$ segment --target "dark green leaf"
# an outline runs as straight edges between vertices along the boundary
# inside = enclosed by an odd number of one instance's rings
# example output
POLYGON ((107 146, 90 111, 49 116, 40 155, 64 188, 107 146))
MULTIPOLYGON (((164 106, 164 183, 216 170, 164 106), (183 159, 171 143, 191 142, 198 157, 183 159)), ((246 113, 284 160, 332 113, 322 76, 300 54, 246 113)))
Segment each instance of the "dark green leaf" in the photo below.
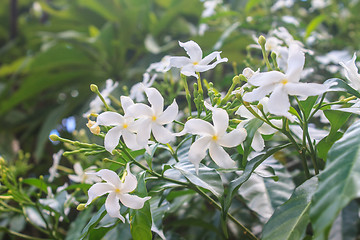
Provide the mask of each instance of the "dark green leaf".
POLYGON ((46 182, 40 179, 32 178, 28 178, 23 180, 23 183, 31 185, 36 187, 42 190, 43 192, 48 193, 47 190, 47 186, 46 182))
POLYGON ((290 199, 282 205, 276 209, 274 213, 269 220, 264 226, 262 235, 262 239, 267 240, 276 240, 281 239, 283 240, 302 239, 305 233, 305 231, 310 220, 309 216, 309 212, 311 201, 312 196, 316 189, 318 180, 315 176, 305 182, 296 189, 290 199))
POLYGON ((88 223, 84 228, 82 231, 82 234, 80 239, 85 239, 88 235, 96 226, 107 213, 105 209, 105 205, 103 205, 97 213, 92 217, 88 223))
POLYGON ((357 97, 358 98, 360 98, 360 93, 347 84, 347 83, 340 79, 336 78, 332 78, 325 81, 324 84, 331 85, 330 89, 334 89, 336 91, 342 91, 353 95, 357 97))
MULTIPOLYGON (((148 201, 146 201, 143 208, 141 209, 130 209, 130 228, 131 234, 134 240, 151 240, 152 238, 151 228, 152 224, 150 205, 148 201)), ((146 185, 144 178, 146 173, 142 172, 139 176, 137 188, 135 192, 138 196, 142 197, 146 197, 147 196, 147 192, 146 185)))
POLYGON ((312 109, 315 104, 318 97, 319 96, 309 96, 306 100, 300 101, 300 104, 302 108, 304 111, 305 118, 306 120, 309 116, 312 109))
POLYGON ((260 119, 255 118, 251 120, 244 126, 245 130, 246 128, 247 134, 246 138, 243 144, 244 146, 244 151, 242 165, 244 168, 247 162, 247 158, 251 151, 251 144, 253 140, 254 135, 257 130, 263 123, 260 119))
POLYGON ((330 229, 339 212, 352 200, 360 196, 360 121, 357 121, 345 132, 342 138, 333 145, 328 154, 328 158, 326 163, 325 170, 320 173, 319 178, 319 187, 313 197, 313 202, 310 213, 311 219, 313 226, 315 239, 327 239, 329 234, 330 229))

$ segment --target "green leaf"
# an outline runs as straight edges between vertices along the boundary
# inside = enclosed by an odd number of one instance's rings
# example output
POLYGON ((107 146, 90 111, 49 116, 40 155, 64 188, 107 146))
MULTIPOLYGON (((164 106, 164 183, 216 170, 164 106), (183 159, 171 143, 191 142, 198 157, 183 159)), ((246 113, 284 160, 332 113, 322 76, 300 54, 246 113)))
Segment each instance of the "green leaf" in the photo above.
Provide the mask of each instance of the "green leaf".
POLYGON ((244 126, 245 130, 246 128, 247 134, 246 138, 243 144, 244 146, 244 151, 242 165, 244 168, 247 162, 248 155, 250 154, 252 147, 251 149, 251 144, 253 140, 254 135, 257 130, 263 123, 260 119, 255 118, 251 120, 244 126))
POLYGON ((306 29, 305 36, 305 38, 308 38, 315 29, 325 20, 327 16, 323 14, 321 15, 320 15, 314 18, 308 25, 306 29))
POLYGON ((273 154, 282 149, 287 147, 291 145, 290 143, 282 145, 270 149, 265 153, 259 155, 252 159, 248 162, 244 171, 242 175, 238 178, 230 182, 227 196, 222 200, 223 217, 226 216, 228 210, 231 204, 232 200, 235 195, 237 191, 244 182, 248 180, 251 175, 260 164, 273 154))
POLYGON ((300 101, 300 104, 302 108, 304 111, 305 119, 307 119, 308 118, 313 107, 316 102, 316 101, 318 97, 319 96, 309 96, 306 100, 300 101))
MULTIPOLYGON (((147 240, 147 239, 151 240, 152 238, 151 228, 152 224, 152 220, 151 216, 150 205, 148 201, 146 201, 142 209, 130 209, 130 217, 131 221, 130 224, 130 228, 131 234, 134 240, 147 240)), ((146 197, 147 195, 146 184, 144 178, 145 180, 145 172, 143 172, 139 174, 139 176, 137 188, 135 192, 138 196, 142 197, 146 197)))
POLYGON ((327 136, 318 143, 317 148, 319 155, 319 157, 326 161, 327 155, 328 152, 333 144, 339 139, 340 139, 343 134, 337 131, 346 123, 348 119, 351 115, 351 113, 334 110, 324 110, 324 113, 326 117, 330 122, 331 126, 331 129, 329 135, 327 136))
POLYGON ((333 89, 337 91, 342 91, 353 95, 357 97, 358 98, 360 98, 360 93, 347 84, 347 83, 340 79, 336 78, 332 78, 325 81, 324 84, 329 85, 331 85, 330 89, 333 89))
POLYGON ((84 228, 82 231, 81 240, 86 238, 92 229, 93 230, 96 226, 107 213, 105 209, 105 205, 103 205, 97 213, 92 217, 88 223, 84 228))
POLYGON ((23 183, 31 185, 36 187, 40 189, 47 194, 48 193, 47 189, 47 185, 46 182, 40 179, 32 178, 28 178, 23 180, 23 183))
POLYGON ((325 168, 319 175, 319 186, 313 197, 313 202, 310 213, 314 231, 314 239, 327 239, 329 234, 330 229, 339 212, 352 200, 360 196, 360 121, 357 121, 345 132, 342 138, 333 145, 329 152, 325 168))
POLYGON ((283 240, 302 239, 305 233, 308 224, 310 220, 309 215, 309 211, 311 203, 311 199, 316 189, 318 180, 315 176, 305 182, 296 189, 292 195, 289 200, 276 209, 274 213, 269 220, 265 225, 263 229, 262 236, 262 240, 276 240, 281 239, 283 240))
POLYGON ((359 223, 359 217, 358 213, 359 211, 359 207, 357 201, 358 200, 353 200, 351 203, 344 208, 336 219, 331 229, 329 236, 329 240, 354 240, 357 238, 359 231, 358 225, 359 223))
POLYGON ((238 191, 238 192, 245 200, 248 207, 259 215, 265 220, 269 219, 273 213, 275 208, 282 204, 289 199, 295 187, 290 174, 282 164, 277 160, 271 157, 264 161, 260 167, 254 172, 246 182, 242 184, 238 191), (269 166, 276 169, 276 173, 279 178, 279 181, 273 181, 272 178, 266 178, 262 177, 263 174, 260 175, 259 172, 262 173, 264 169, 269 166))
POLYGON ((68 232, 67 232, 65 240, 67 240, 80 239, 82 230, 86 225, 92 214, 92 207, 89 207, 82 211, 77 215, 76 219, 72 222, 71 223, 68 232))
POLYGON ((199 165, 199 170, 197 175, 196 172, 194 164, 188 161, 182 161, 174 165, 174 169, 176 169, 181 172, 181 174, 193 184, 203 188, 207 189, 212 192, 215 196, 220 197, 223 193, 224 190, 221 178, 217 171, 215 169, 209 168, 202 164, 199 165))

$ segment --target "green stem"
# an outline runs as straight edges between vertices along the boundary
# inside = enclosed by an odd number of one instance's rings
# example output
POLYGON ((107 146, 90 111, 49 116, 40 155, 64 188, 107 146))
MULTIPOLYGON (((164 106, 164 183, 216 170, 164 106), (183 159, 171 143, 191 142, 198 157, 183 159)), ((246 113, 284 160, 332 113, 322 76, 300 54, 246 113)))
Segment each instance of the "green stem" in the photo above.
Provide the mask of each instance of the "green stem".
MULTIPOLYGON (((177 184, 187 187, 194 190, 198 193, 203 197, 205 198, 220 210, 221 210, 221 206, 218 203, 205 193, 197 186, 191 183, 187 183, 178 181, 170 178, 168 178, 160 174, 149 169, 140 163, 136 161, 134 157, 124 148, 123 151, 127 157, 131 160, 131 162, 138 166, 142 169, 146 171, 153 176, 157 177, 157 178, 161 179, 177 184)), ((258 239, 253 235, 251 231, 249 230, 238 221, 229 213, 227 213, 227 214, 231 220, 239 226, 244 232, 248 237, 249 235, 251 239, 256 240, 258 239)), ((125 145, 124 144, 120 142, 121 145, 125 145)))
POLYGON ((186 98, 188 105, 189 111, 189 115, 191 118, 191 111, 192 113, 191 106, 191 95, 188 87, 187 80, 185 75, 181 74, 181 79, 184 85, 185 92, 186 98))
POLYGON ((4 227, 0 227, 0 231, 3 231, 20 238, 34 240, 51 240, 49 239, 34 237, 20 233, 13 231, 4 227))

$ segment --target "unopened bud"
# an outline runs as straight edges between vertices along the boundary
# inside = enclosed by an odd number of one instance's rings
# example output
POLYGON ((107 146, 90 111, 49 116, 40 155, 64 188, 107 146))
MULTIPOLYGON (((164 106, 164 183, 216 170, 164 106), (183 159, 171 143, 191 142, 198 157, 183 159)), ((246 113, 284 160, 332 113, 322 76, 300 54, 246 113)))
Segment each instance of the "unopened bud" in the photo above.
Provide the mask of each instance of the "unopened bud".
POLYGON ((257 107, 261 112, 263 109, 263 105, 259 103, 257 106, 257 107))
POLYGON ((93 134, 98 135, 100 134, 100 127, 98 125, 94 125, 97 123, 95 121, 89 120, 88 119, 88 123, 86 125, 93 134))
POLYGON ((99 91, 98 88, 98 86, 94 84, 91 84, 90 87, 91 91, 95 93, 99 91))
POLYGON ((233 77, 232 82, 235 84, 239 84, 240 82, 240 77, 237 75, 233 77))
POLYGON ((240 74, 239 77, 240 81, 247 82, 247 78, 242 74, 240 74))
POLYGON ((86 204, 79 204, 76 209, 79 211, 81 211, 85 210, 86 206, 86 204))
POLYGON ((262 35, 261 35, 258 40, 258 43, 263 47, 265 47, 266 41, 265 37, 262 35))
POLYGON ((48 137, 53 141, 59 141, 60 140, 59 136, 55 134, 52 134, 48 137))

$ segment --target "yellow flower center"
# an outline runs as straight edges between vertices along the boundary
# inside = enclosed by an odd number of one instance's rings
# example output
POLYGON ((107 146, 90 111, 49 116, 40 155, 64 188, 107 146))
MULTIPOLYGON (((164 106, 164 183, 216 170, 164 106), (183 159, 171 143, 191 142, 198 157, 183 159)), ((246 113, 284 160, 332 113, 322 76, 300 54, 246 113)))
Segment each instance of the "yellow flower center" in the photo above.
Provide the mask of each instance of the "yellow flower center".
POLYGON ((193 65, 198 65, 198 62, 193 62, 193 65))
POLYGON ((284 85, 286 85, 288 82, 288 80, 286 79, 284 79, 280 82, 284 85))
POLYGON ((218 137, 219 136, 216 135, 212 136, 212 140, 215 141, 219 140, 218 139, 218 137))
POLYGON ((153 116, 152 117, 152 121, 156 121, 156 119, 157 119, 155 115, 153 116))
POLYGON ((115 191, 115 193, 118 193, 116 194, 120 193, 120 189, 116 188, 115 191))
POLYGON ((124 129, 128 128, 128 124, 124 123, 123 126, 124 129))

